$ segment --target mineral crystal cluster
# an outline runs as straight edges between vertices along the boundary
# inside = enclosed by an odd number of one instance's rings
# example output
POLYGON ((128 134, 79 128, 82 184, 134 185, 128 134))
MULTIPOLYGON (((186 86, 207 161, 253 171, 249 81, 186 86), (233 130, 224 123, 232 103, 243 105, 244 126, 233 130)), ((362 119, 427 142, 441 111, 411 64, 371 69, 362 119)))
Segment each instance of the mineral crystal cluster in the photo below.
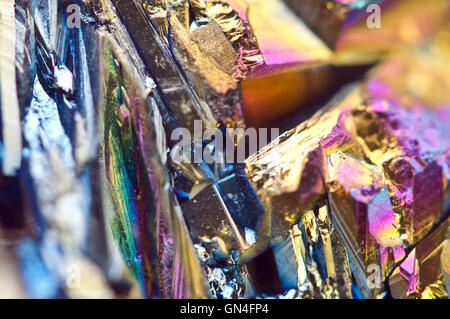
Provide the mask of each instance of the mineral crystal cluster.
POLYGON ((202 298, 351 299, 382 298, 437 299, 448 298, 450 279, 450 3, 445 0, 175 0, 1 0, 0 5, 0 298, 202 298))

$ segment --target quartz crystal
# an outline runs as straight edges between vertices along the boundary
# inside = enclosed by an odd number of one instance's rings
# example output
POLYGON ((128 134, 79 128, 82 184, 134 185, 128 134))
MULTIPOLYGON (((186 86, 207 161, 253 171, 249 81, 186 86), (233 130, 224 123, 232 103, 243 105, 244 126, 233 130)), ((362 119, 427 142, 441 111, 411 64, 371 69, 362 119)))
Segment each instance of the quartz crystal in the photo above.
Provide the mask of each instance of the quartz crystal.
POLYGON ((444 0, 352 0, 1 0, 0 13, 0 298, 212 298, 216 299, 271 298, 288 299, 447 298, 450 286, 449 237, 450 189, 450 62, 449 3, 444 0))

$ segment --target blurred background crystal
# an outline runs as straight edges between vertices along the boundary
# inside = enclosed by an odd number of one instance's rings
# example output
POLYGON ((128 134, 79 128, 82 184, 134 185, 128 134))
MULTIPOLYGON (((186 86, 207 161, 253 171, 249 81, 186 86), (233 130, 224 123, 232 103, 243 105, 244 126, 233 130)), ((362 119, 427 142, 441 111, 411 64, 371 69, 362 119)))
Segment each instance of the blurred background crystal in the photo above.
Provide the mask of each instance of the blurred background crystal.
POLYGON ((389 298, 447 298, 450 287, 449 240, 450 184, 450 3, 445 0, 99 0, 1 0, 0 9, 0 298, 278 298, 282 299, 389 298), (210 146, 233 138, 229 129, 277 128, 281 136, 257 150, 247 146, 245 163, 227 160, 229 150, 210 146), (200 161, 184 161, 171 155, 180 146, 179 128, 190 133, 191 156, 200 161), (212 137, 203 135, 210 128, 220 132, 212 137), (214 154, 212 163, 201 155, 214 154))

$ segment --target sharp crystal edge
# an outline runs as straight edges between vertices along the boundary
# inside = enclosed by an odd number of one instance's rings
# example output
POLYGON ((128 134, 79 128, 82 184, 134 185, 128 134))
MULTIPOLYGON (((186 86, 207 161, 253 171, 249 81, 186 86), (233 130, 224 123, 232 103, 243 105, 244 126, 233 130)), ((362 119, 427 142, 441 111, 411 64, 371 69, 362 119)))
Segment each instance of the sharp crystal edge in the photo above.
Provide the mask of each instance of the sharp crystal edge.
POLYGON ((99 127, 105 138, 102 144, 106 176, 109 182, 114 204, 111 220, 114 235, 125 257, 144 290, 144 296, 151 297, 197 298, 206 296, 202 275, 189 238, 186 234, 186 226, 180 215, 179 207, 171 190, 165 157, 165 133, 161 125, 163 120, 159 112, 158 104, 162 101, 158 88, 144 85, 154 82, 146 70, 132 43, 130 38, 121 24, 110 2, 104 1, 97 8, 97 15, 108 15, 108 28, 99 33, 99 46, 103 56, 101 66, 105 75, 102 97, 102 110, 99 114, 99 127), (125 198, 121 194, 128 194, 125 198), (136 233, 137 226, 140 230, 136 233))
MULTIPOLYGON (((318 113, 310 120, 283 134, 278 140, 247 160, 247 172, 265 208, 272 216, 267 232, 273 244, 280 245, 298 225, 304 225, 308 241, 322 241, 323 257, 321 279, 337 279, 334 258, 334 245, 342 245, 340 259, 348 255, 357 287, 363 297, 375 297, 384 294, 393 294, 397 297, 441 297, 446 295, 442 280, 444 275, 439 269, 441 250, 448 235, 449 208, 448 203, 448 126, 448 98, 442 95, 449 82, 444 77, 448 70, 448 54, 435 55, 431 48, 436 46, 449 47, 444 43, 449 34, 443 30, 421 49, 407 55, 403 53, 392 57, 373 69, 365 81, 342 91, 329 106, 318 113), (414 91, 405 83, 403 75, 412 73, 423 76, 432 81, 442 81, 443 85, 436 93, 442 100, 427 91, 414 91), (336 237, 334 241, 323 237, 323 231, 317 231, 327 210, 332 221, 332 232, 336 237), (369 277, 374 268, 379 266, 382 285, 373 285, 369 277), (432 59, 444 72, 420 67, 432 59), (402 75, 390 77, 393 69, 402 69, 402 75), (434 262, 436 272, 431 272, 428 267, 434 262), (442 142, 435 144, 431 141, 437 138, 442 142)), ((303 270, 297 275, 304 278, 305 266, 299 265, 303 270)), ((314 271, 308 271, 308 278, 316 278, 314 271)), ((303 257, 299 262, 308 266, 303 257)))
MULTIPOLYGON (((107 286, 101 269, 81 251, 87 247, 86 240, 90 234, 87 221, 91 216, 89 209, 89 187, 85 187, 88 174, 85 162, 80 161, 78 166, 73 154, 74 149, 61 121, 58 106, 63 100, 58 98, 58 87, 53 98, 48 95, 38 78, 54 77, 55 74, 44 73, 49 69, 40 69, 41 74, 34 76, 35 46, 29 43, 35 38, 35 22, 50 9, 44 5, 37 5, 34 1, 10 3, 15 11, 17 31, 16 44, 11 46, 16 50, 16 65, 17 81, 11 78, 7 87, 2 80, 2 89, 14 87, 17 82, 23 133, 16 136, 24 143, 24 149, 19 152, 24 157, 16 178, 2 183, 2 225, 5 229, 2 234, 6 240, 3 248, 13 256, 12 260, 20 271, 21 281, 20 288, 26 296, 38 298, 48 298, 66 296, 112 296, 111 290, 107 286), (99 285, 97 290, 86 287, 75 292, 65 290, 65 272, 72 266, 86 273, 92 273, 88 277, 99 285), (14 205, 8 204, 8 196, 14 205)), ((14 111, 6 112, 2 109, 2 118, 14 123, 14 111)), ((84 117, 75 111, 80 130, 84 130, 84 117)), ((103 234, 99 228, 92 239, 101 244, 103 234)), ((49 38, 50 29, 40 28, 41 36, 49 38)), ((42 54, 41 50, 52 51, 42 42, 42 46, 36 55, 42 54)), ((85 104, 72 99, 72 106, 80 106, 85 104)), ((7 105, 14 106, 17 100, 12 97, 7 105)), ((14 12, 2 16, 2 23, 5 17, 14 17, 14 12)), ((80 84, 91 85, 84 80, 80 79, 80 84)), ((83 95, 86 101, 90 96, 83 95)), ((2 71, 9 69, 2 66, 2 71)), ((3 97, 9 95, 1 93, 3 97)), ((64 28, 60 30, 64 34, 64 28)))
POLYGON ((437 0, 384 1, 206 0, 75 0, 71 1, 3 0, 0 5, 0 296, 12 298, 205 298, 228 299, 253 298, 308 299, 371 298, 448 298, 449 283, 450 139, 450 108, 448 2, 437 0), (239 139, 247 137, 245 129, 281 126, 285 132, 261 150, 248 146, 244 163, 222 146, 232 140, 233 152, 240 149, 239 139), (380 6, 382 28, 369 28, 367 23, 372 5, 380 6))

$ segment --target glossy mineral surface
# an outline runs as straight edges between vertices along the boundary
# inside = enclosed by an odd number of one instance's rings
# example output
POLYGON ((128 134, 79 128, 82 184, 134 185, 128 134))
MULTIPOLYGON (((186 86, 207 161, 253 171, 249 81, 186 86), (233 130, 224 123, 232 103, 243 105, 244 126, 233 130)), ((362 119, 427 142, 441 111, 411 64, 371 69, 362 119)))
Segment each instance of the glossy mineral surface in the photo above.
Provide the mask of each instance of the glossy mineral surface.
POLYGON ((1 0, 0 13, 0 298, 279 298, 284 299, 447 298, 450 287, 449 231, 450 185, 450 4, 444 0, 104 0, 55 1, 37 0, 1 0))

